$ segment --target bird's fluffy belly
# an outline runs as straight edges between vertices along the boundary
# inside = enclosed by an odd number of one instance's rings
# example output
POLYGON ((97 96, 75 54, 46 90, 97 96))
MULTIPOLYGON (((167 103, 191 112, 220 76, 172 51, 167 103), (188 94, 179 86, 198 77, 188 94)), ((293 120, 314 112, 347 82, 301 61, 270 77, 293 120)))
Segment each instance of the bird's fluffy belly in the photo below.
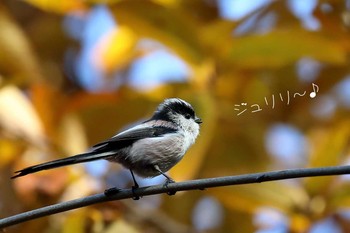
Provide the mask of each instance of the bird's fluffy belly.
POLYGON ((119 152, 129 155, 126 157, 117 155, 111 159, 122 164, 125 167, 134 171, 138 175, 144 177, 152 177, 160 175, 158 171, 153 167, 157 164, 162 172, 166 172, 181 160, 187 149, 183 142, 183 137, 176 135, 169 135, 169 136, 153 138, 142 139, 134 143, 132 147, 131 147, 119 152))

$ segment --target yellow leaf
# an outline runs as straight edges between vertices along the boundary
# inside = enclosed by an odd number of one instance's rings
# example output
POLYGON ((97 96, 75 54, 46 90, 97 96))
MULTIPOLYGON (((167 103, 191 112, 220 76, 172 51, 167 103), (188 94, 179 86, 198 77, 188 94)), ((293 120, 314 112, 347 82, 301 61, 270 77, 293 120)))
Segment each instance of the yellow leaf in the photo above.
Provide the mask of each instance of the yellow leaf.
POLYGON ((83 209, 70 213, 63 225, 62 233, 83 233, 85 232, 85 228, 87 213, 87 211, 83 209))
POLYGON ((15 143, 8 140, 3 140, 2 138, 0 141, 0 168, 4 167, 5 166, 14 159, 19 151, 19 146, 15 144, 15 143))
POLYGON ((304 206, 308 202, 308 198, 304 190, 300 187, 289 185, 284 184, 279 182, 272 183, 268 183, 249 185, 245 185, 238 187, 229 187, 218 190, 212 189, 211 188, 210 193, 218 198, 224 205, 233 210, 239 211, 252 214, 254 213, 258 207, 265 206, 271 206, 280 210, 286 213, 293 210, 291 208, 295 206, 304 206))
POLYGON ((85 5, 84 0, 61 0, 57 1, 45 0, 25 0, 26 2, 35 6, 45 11, 48 11, 58 13, 65 13, 70 12, 76 10, 86 10, 87 6, 85 5))
POLYGON ((39 81, 43 79, 39 62, 25 34, 22 30, 5 10, 4 8, 0 7, 0 68, 2 76, 0 81, 4 82, 21 84, 34 81, 39 81))
POLYGON ((180 4, 182 2, 178 0, 152 0, 155 2, 162 5, 167 6, 176 6, 180 4))
POLYGON ((97 56, 93 56, 97 58, 96 62, 99 68, 103 70, 109 72, 122 67, 127 64, 131 61, 135 54, 134 49, 138 38, 137 37, 133 30, 126 26, 121 26, 111 31, 100 40, 95 48, 97 56))
POLYGON ((82 153, 83 151, 87 150, 88 146, 88 142, 87 140, 85 131, 81 121, 77 116, 77 115, 72 113, 70 114, 66 114, 62 121, 60 129, 61 133, 60 136, 61 136, 59 141, 66 154, 71 155, 82 153))
POLYGON ((104 233, 124 232, 133 233, 135 233, 142 232, 138 230, 133 226, 129 223, 121 219, 119 219, 111 224, 104 233))
POLYGON ((293 214, 290 219, 291 232, 307 232, 310 227, 312 223, 310 219, 304 215, 298 214, 293 214))
POLYGON ((123 1, 113 5, 112 10, 113 15, 114 15, 119 23, 137 29, 137 32, 140 37, 149 37, 159 41, 170 48, 190 64, 197 64, 202 59, 202 49, 197 37, 198 29, 199 28, 195 19, 192 15, 185 11, 178 8, 165 7, 149 1, 123 1))
MULTIPOLYGON (((312 149, 310 154, 310 158, 309 167, 319 167, 334 166, 339 165, 342 161, 348 142, 350 134, 350 120, 345 120, 339 122, 332 127, 328 129, 318 129, 313 132, 312 133, 309 138, 312 149)), ((306 188, 312 193, 317 193, 324 192, 325 190, 331 183, 336 177, 331 177, 326 177, 307 178, 305 181, 306 188)))
POLYGON ((44 131, 42 123, 36 111, 30 101, 24 95, 19 89, 13 86, 6 86, 0 90, 0 124, 8 131, 13 134, 17 136, 24 137, 28 140, 38 145, 42 145, 44 138, 44 131))

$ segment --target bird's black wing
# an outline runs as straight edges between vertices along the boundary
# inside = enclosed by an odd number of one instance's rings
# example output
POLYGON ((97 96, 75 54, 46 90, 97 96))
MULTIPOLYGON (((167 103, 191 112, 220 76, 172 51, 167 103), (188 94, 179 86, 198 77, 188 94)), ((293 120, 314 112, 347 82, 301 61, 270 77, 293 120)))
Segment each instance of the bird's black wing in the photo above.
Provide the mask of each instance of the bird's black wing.
POLYGON ((164 135, 165 134, 170 133, 174 133, 177 131, 175 128, 171 128, 162 126, 157 126, 155 127, 148 127, 136 129, 128 130, 117 135, 105 141, 99 143, 93 146, 93 152, 103 152, 116 150, 124 148, 129 146, 136 141, 142 139, 146 138, 159 137, 164 135))

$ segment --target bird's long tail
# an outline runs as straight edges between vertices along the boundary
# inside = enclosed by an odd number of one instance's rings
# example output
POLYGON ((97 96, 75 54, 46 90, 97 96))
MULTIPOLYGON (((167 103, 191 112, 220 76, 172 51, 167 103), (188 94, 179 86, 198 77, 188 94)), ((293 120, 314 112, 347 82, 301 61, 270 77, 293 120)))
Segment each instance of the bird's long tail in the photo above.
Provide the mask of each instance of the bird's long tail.
POLYGON ((92 161, 106 158, 110 157, 113 153, 109 152, 99 153, 93 152, 90 152, 81 154, 69 157, 48 162, 28 167, 21 170, 14 172, 19 174, 14 175, 16 176, 11 177, 12 179, 23 176, 40 171, 45 170, 51 169, 64 166, 80 163, 92 161))

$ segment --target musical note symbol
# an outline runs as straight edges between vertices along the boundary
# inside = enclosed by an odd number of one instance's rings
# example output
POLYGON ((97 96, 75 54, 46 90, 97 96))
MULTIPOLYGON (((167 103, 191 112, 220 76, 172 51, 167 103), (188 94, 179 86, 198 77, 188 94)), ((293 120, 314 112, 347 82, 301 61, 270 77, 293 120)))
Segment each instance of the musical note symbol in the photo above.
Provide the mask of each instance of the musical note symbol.
POLYGON ((310 98, 315 98, 316 96, 316 94, 319 90, 319 88, 316 84, 312 83, 313 92, 310 93, 310 98))

